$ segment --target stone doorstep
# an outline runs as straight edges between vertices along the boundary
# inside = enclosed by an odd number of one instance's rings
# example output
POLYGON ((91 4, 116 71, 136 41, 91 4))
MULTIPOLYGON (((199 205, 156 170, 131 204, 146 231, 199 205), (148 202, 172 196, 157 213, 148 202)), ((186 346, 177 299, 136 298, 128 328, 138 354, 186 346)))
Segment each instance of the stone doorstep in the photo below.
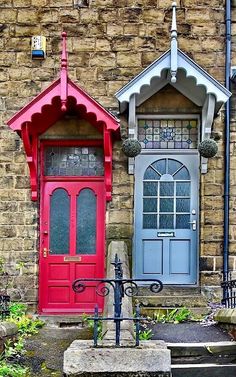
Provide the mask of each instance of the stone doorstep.
MULTIPOLYGON (((171 306, 167 307, 163 306, 164 307, 150 306, 147 307, 141 306, 141 313, 142 315, 152 317, 153 315, 158 313, 162 314, 166 314, 172 310, 177 309, 178 307, 171 306)), ((208 307, 188 307, 191 313, 197 316, 205 316, 205 315, 209 314, 210 308, 208 307)), ((180 310, 182 308, 180 307, 179 307, 180 310)))
POLYGON ((232 365, 226 364, 219 365, 215 364, 187 364, 183 365, 181 364, 179 365, 173 365, 171 369, 173 377, 181 377, 185 376, 190 377, 221 377, 226 375, 227 373, 227 377, 235 377, 236 375, 236 364, 230 364, 232 365))
POLYGON ((179 308, 183 307, 190 308, 190 307, 194 308, 201 308, 206 309, 207 307, 207 302, 205 298, 201 295, 197 295, 191 296, 192 295, 184 296, 174 296, 176 297, 158 295, 156 296, 136 296, 135 295, 134 300, 139 302, 144 308, 153 307, 160 308, 164 307, 175 308, 179 308))
POLYGON ((154 341, 140 342, 140 347, 134 347, 133 343, 126 342, 118 348, 114 346, 114 342, 107 342, 102 347, 94 348, 91 341, 76 340, 71 345, 64 353, 64 366, 63 371, 67 377, 85 376, 96 375, 107 376, 112 375, 116 376, 125 374, 136 376, 143 374, 144 376, 148 376, 160 372, 167 376, 171 374, 171 359, 170 352, 163 341, 154 341))
POLYGON ((224 341, 220 342, 186 343, 167 343, 167 348, 171 350, 171 357, 187 357, 194 356, 225 355, 236 355, 236 342, 230 341, 224 341))

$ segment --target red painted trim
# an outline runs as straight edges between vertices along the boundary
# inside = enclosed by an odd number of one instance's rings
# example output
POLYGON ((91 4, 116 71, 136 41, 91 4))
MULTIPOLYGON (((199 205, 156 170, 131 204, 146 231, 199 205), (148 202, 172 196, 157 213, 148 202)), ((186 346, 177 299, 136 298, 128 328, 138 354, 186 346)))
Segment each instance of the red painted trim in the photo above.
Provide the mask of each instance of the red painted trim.
MULTIPOLYGON (((32 192, 32 200, 37 200, 37 196, 38 184, 37 180, 38 172, 38 138, 43 133, 57 121, 62 118, 63 114, 66 110, 75 112, 80 117, 87 120, 103 134, 104 141, 93 141, 87 140, 79 141, 79 145, 103 145, 104 149, 104 164, 106 195, 106 199, 111 201, 112 179, 112 139, 111 132, 117 137, 119 137, 120 126, 117 119, 71 80, 68 77, 67 66, 66 33, 62 32, 62 48, 60 78, 54 82, 11 118, 7 123, 11 129, 18 132, 22 137, 30 171, 30 180, 32 192)), ((64 141, 64 144, 57 140, 54 143, 58 145, 72 145, 75 141, 64 141)))
POLYGON ((64 113, 67 109, 67 100, 68 96, 67 89, 67 81, 68 77, 67 68, 67 58, 66 41, 66 37, 67 35, 64 31, 62 34, 62 46, 61 65, 60 79, 61 87, 61 109, 64 113))
POLYGON ((38 197, 37 192, 38 188, 37 173, 37 144, 35 139, 33 142, 31 142, 28 129, 28 124, 24 124, 22 128, 22 138, 24 147, 26 154, 26 160, 28 164, 30 173, 30 179, 32 198, 33 201, 36 201, 38 197))

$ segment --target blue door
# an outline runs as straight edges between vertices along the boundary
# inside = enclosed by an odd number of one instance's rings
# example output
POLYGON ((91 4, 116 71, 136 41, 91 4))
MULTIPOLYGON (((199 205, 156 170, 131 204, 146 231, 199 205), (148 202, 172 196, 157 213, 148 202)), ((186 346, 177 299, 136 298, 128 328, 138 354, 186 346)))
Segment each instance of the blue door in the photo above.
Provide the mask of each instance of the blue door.
POLYGON ((175 155, 144 155, 142 154, 135 158, 135 214, 134 271, 136 278, 158 278, 165 284, 197 284, 197 256, 198 234, 198 180, 199 164, 197 154, 175 155))

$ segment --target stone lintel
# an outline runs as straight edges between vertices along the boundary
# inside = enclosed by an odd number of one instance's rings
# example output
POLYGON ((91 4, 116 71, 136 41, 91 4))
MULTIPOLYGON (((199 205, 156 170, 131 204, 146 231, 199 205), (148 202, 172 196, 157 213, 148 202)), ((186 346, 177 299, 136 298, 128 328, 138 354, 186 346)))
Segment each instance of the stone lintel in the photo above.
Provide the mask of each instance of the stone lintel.
POLYGON ((147 377, 151 376, 160 377, 171 377, 171 361, 170 352, 163 341, 151 341, 141 342, 139 347, 135 347, 126 341, 126 344, 118 348, 114 347, 114 343, 109 346, 109 342, 106 346, 94 348, 91 341, 76 340, 71 345, 64 353, 64 367, 63 371, 66 377, 77 377, 100 376, 104 377, 108 376, 121 377, 125 376, 134 377, 138 376, 147 377))

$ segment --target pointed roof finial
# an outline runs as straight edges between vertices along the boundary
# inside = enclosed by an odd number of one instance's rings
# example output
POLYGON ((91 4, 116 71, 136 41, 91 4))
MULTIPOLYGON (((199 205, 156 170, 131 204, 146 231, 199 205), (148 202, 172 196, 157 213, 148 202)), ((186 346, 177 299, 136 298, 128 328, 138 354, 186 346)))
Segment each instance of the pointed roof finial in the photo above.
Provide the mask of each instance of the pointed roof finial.
POLYGON ((62 44, 61 63, 61 70, 60 74, 61 80, 61 109, 64 113, 67 109, 67 59, 66 40, 67 34, 66 32, 62 32, 62 44))
POLYGON ((172 5, 172 17, 171 36, 171 78, 171 82, 174 83, 176 82, 177 66, 177 52, 178 48, 177 39, 177 32, 176 13, 176 6, 177 6, 176 2, 173 2, 172 5))

